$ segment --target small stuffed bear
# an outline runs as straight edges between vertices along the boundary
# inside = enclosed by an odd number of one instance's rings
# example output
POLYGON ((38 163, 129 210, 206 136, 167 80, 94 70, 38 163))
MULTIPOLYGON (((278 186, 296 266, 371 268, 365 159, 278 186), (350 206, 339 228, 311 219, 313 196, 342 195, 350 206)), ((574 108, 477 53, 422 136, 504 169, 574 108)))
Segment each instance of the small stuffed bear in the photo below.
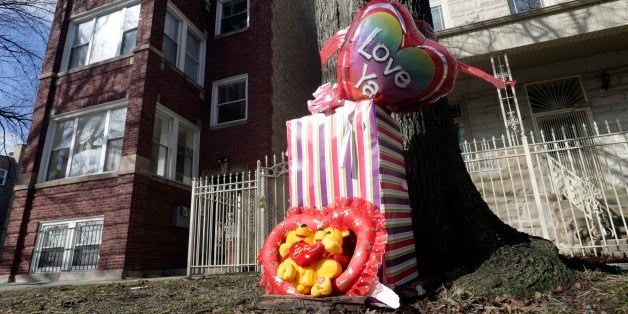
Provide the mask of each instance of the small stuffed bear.
POLYGON ((341 230, 333 227, 329 227, 322 230, 317 231, 315 235, 315 242, 323 244, 325 251, 320 259, 311 264, 316 273, 316 282, 311 288, 310 294, 315 297, 332 295, 333 289, 332 280, 338 277, 343 271, 343 267, 347 265, 350 258, 343 255, 343 239, 351 234, 348 230, 341 230))
POLYGON ((305 251, 312 249, 310 246, 314 241, 314 233, 307 225, 303 224, 294 230, 286 233, 286 238, 285 242, 280 244, 279 250, 281 257, 286 259, 278 266, 277 272, 277 276, 283 280, 291 283, 297 291, 303 294, 309 294, 311 286, 315 285, 316 273, 309 265, 320 256, 323 250, 322 245, 317 245, 321 247, 316 252, 311 254, 305 251), (306 260, 310 260, 309 264, 306 260))
POLYGON ((277 275, 280 279, 291 283, 297 291, 303 294, 310 294, 315 297, 332 295, 333 289, 332 280, 339 276, 349 261, 349 257, 343 255, 343 239, 351 233, 347 230, 341 231, 340 229, 329 227, 314 234, 307 226, 303 225, 294 230, 286 233, 286 242, 280 245, 280 255, 286 259, 278 266, 277 275))
POLYGON ((286 239, 284 243, 279 243, 280 247, 279 246, 279 251, 282 258, 286 258, 288 256, 291 246, 295 243, 302 241, 307 244, 312 244, 314 241, 314 237, 315 233, 305 224, 302 224, 294 230, 290 231, 285 234, 286 239))

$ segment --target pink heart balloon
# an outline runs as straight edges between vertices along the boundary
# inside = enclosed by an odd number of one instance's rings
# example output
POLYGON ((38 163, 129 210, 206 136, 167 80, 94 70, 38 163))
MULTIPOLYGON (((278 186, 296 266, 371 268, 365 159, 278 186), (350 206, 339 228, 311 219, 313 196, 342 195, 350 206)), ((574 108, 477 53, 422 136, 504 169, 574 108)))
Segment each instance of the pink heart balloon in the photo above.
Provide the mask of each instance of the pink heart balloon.
POLYGON ((357 101, 371 98, 376 104, 394 112, 410 112, 426 106, 449 93, 452 89, 458 73, 458 64, 455 58, 442 46, 424 36, 417 28, 414 20, 406 8, 398 3, 384 0, 372 0, 359 11, 348 30, 345 41, 338 56, 338 70, 339 98, 357 101))

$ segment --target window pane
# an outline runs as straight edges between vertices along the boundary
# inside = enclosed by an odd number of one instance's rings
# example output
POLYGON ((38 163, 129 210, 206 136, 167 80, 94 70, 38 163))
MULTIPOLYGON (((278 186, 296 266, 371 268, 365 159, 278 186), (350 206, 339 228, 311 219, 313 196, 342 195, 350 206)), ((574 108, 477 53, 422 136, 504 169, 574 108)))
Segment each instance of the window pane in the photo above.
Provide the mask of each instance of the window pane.
POLYGON ((194 143, 194 132, 180 124, 178 133, 177 152, 176 175, 175 181, 183 182, 190 185, 192 176, 193 163, 194 149, 193 151, 194 143))
POLYGON ((121 10, 104 16, 98 17, 96 23, 94 30, 94 35, 89 63, 92 63, 115 57, 119 49, 118 44, 120 41, 121 35, 120 31, 123 21, 123 16, 121 10))
POLYGON ((178 46, 177 43, 172 40, 168 37, 164 35, 163 41, 163 45, 162 50, 164 54, 165 59, 172 64, 176 65, 177 55, 178 46))
POLYGON ((99 254, 99 245, 93 245, 91 246, 81 246, 75 248, 72 262, 72 266, 73 270, 85 270, 94 269, 97 265, 99 254))
POLYGON ((42 242, 42 248, 54 248, 59 247, 63 248, 65 246, 66 236, 68 230, 67 225, 58 225, 54 226, 51 226, 43 228, 43 234, 44 238, 42 242))
POLYGON ((114 140, 109 140, 107 144, 106 160, 105 161, 104 171, 116 171, 119 167, 121 156, 123 140, 121 139, 116 139, 114 140))
POLYGON ((74 126, 75 120, 68 120, 58 124, 53 144, 53 149, 68 148, 70 147, 73 133, 74 131, 74 126))
POLYGON ((431 7, 431 12, 433 20, 433 26, 435 31, 439 31, 444 29, 445 27, 444 19, 442 10, 442 6, 438 5, 438 6, 431 7))
POLYGON ((177 43, 178 39, 178 29, 179 21, 169 12, 167 12, 166 15, 165 23, 164 34, 177 43))
POLYGON ((93 269, 97 265, 102 232, 102 221, 95 221, 93 222, 85 222, 77 224, 75 238, 75 246, 73 254, 72 265, 72 270, 84 270, 93 269))
POLYGON ((155 142, 164 145, 168 146, 169 139, 171 119, 158 114, 156 117, 156 121, 154 130, 153 135, 153 142, 155 142))
POLYGON ((65 177, 66 170, 69 154, 69 150, 74 130, 74 120, 68 120, 58 124, 55 136, 53 142, 52 150, 49 160, 47 179, 52 180, 65 177))
POLYGON ((186 53, 185 66, 185 71, 184 71, 186 75, 196 82, 198 81, 198 75, 199 65, 198 61, 197 61, 188 55, 186 53))
POLYGON ((118 138, 122 138, 124 135, 126 116, 126 108, 122 108, 111 111, 110 117, 110 121, 108 138, 111 139, 118 138))
POLYGON ((186 75, 195 81, 198 81, 198 74, 200 66, 200 48, 201 44, 199 40, 189 32, 187 33, 186 48, 186 55, 185 62, 184 71, 186 75))
POLYGON ((168 154, 168 150, 167 146, 162 145, 155 143, 153 143, 151 162, 151 172, 161 176, 167 177, 167 168, 168 160, 167 158, 168 154))
POLYGON ((231 84, 220 86, 218 88, 218 103, 221 104, 228 102, 234 101, 241 100, 245 99, 246 95, 246 81, 242 81, 231 84))
POLYGON ((101 149, 104 144, 104 135, 105 113, 100 113, 93 115, 79 118, 79 122, 75 142, 70 171, 70 176, 76 176, 100 172, 101 149))
POLYGON ((72 48, 70 54, 70 59, 68 69, 69 69, 82 66, 86 64, 87 53, 88 51, 89 45, 90 44, 86 43, 84 45, 78 46, 72 48))
POLYGON ((192 35, 189 31, 187 35, 186 48, 186 53, 190 55, 192 57, 197 60, 200 60, 200 48, 201 44, 199 39, 198 39, 193 35, 192 35))
POLYGON ((153 144, 151 162, 151 171, 156 174, 162 176, 167 176, 168 154, 168 149, 171 125, 171 119, 159 114, 157 114, 153 135, 153 144))
POLYGON ((242 13, 247 11, 247 0, 234 0, 230 1, 227 1, 222 3, 222 17, 225 18, 232 16, 236 14, 242 13))
POLYGON ((248 18, 247 11, 239 14, 228 17, 221 20, 221 33, 226 33, 247 27, 248 25, 248 18))
POLYGON ((218 112, 217 123, 222 123, 244 119, 246 115, 246 100, 236 102, 218 106, 218 112))
POLYGON ((512 13, 520 13, 528 11, 534 9, 538 9, 542 7, 541 2, 540 0, 511 0, 510 3, 511 5, 511 9, 512 13))
POLYGON ((139 27, 138 26, 138 24, 140 12, 140 7, 139 5, 135 5, 135 6, 127 8, 123 26, 123 31, 125 31, 139 27))
POLYGON ((132 29, 134 30, 127 31, 123 33, 123 35, 120 54, 123 55, 132 52, 136 45, 137 29, 132 29))
POLYGON ((39 235, 41 238, 41 248, 39 252, 37 267, 40 271, 60 271, 62 266, 67 234, 68 230, 67 225, 57 225, 51 226, 44 227, 39 235))
POLYGON ((89 43, 90 40, 92 35, 92 31, 94 23, 94 20, 90 20, 90 21, 77 25, 76 30, 73 46, 83 45, 81 44, 89 43))
POLYGON ((221 18, 220 33, 227 33, 239 29, 244 28, 248 26, 248 16, 247 7, 248 5, 247 0, 233 0, 224 2, 219 6, 222 10, 221 14, 221 18))
POLYGON ((49 166, 47 176, 47 180, 53 180, 63 178, 65 177, 67 166, 69 154, 69 148, 65 148, 67 149, 63 149, 52 151, 49 161, 49 166))

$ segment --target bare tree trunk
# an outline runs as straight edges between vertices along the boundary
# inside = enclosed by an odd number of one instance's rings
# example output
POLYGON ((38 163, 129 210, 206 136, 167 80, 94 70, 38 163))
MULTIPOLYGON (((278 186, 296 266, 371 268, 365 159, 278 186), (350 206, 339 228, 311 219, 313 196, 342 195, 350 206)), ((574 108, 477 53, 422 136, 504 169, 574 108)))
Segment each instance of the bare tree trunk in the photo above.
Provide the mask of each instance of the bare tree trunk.
MULTIPOLYGON (((447 100, 443 99, 416 113, 395 116, 401 127, 404 144, 406 167, 410 201, 413 212, 413 225, 420 277, 434 278, 436 285, 456 279, 458 284, 471 291, 488 296, 509 292, 521 294, 550 288, 564 284, 570 280, 571 272, 562 262, 555 247, 549 241, 533 239, 503 223, 489 208, 472 182, 466 170, 453 124, 448 112, 447 100)), ((317 1, 319 43, 323 43, 334 32, 349 25, 352 17, 363 2, 353 0, 317 1)), ((407 0, 403 2, 415 16, 431 23, 431 14, 428 0, 407 0)), ((329 64, 323 71, 324 81, 335 81, 335 64, 329 64)))

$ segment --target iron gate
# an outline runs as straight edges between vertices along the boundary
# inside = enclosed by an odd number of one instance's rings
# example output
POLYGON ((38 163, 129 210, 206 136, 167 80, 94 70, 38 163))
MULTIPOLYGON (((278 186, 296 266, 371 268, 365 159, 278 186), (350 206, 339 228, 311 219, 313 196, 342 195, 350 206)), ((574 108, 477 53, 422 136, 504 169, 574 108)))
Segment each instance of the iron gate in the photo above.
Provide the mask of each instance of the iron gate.
POLYGON ((265 237, 272 227, 284 218, 288 207, 288 190, 287 162, 283 154, 281 157, 266 158, 264 162, 258 161, 256 171, 241 172, 204 177, 195 179, 192 184, 192 194, 187 276, 202 276, 221 273, 255 271, 259 270, 257 263, 257 254, 261 248, 265 237))

